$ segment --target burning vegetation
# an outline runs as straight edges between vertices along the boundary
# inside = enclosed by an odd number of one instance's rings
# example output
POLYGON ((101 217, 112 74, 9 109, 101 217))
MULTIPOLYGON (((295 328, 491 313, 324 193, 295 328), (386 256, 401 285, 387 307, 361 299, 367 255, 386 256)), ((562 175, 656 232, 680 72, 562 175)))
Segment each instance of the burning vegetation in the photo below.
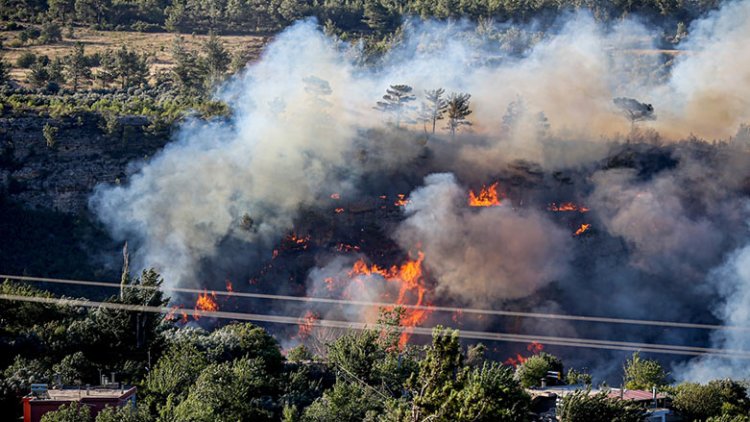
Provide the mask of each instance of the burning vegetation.
POLYGON ((468 206, 472 207, 489 207, 501 205, 501 199, 497 191, 498 185, 498 181, 489 186, 483 186, 477 195, 472 189, 469 192, 468 206))
POLYGON ((194 306, 195 312, 194 317, 196 320, 200 318, 202 312, 214 312, 219 310, 219 307, 216 301, 216 293, 214 292, 209 293, 205 292, 200 294, 199 295, 194 306))

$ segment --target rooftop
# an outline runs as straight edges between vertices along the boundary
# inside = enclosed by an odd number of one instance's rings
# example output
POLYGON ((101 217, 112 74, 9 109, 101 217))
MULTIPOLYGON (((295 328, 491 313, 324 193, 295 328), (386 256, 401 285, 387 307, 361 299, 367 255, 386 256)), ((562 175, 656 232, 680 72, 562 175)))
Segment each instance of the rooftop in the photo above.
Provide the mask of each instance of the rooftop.
POLYGON ((34 396, 31 393, 28 397, 32 400, 75 401, 97 399, 117 399, 126 398, 136 391, 136 387, 110 388, 95 387, 97 388, 73 388, 51 389, 46 390, 47 396, 40 395, 34 396))
MULTIPOLYGON (((623 400, 644 401, 653 400, 653 394, 651 391, 639 390, 630 390, 626 389, 622 390, 618 388, 603 389, 595 388, 591 388, 590 394, 596 394, 606 390, 608 397, 615 398, 622 398, 623 400)), ((581 390, 586 390, 587 387, 583 385, 563 385, 559 386, 553 386, 541 388, 537 388, 526 390, 531 396, 556 396, 563 397, 576 391, 581 390)), ((657 393, 657 399, 661 400, 667 397, 665 393, 657 393)))

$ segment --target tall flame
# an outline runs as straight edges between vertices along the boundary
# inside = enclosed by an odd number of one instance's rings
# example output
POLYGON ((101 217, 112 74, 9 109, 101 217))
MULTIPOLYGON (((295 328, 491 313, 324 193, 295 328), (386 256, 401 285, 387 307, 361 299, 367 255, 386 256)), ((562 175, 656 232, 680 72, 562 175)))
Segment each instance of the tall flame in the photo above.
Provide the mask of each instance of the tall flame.
MULTIPOLYGON (((399 266, 394 265, 389 269, 379 267, 375 264, 369 265, 362 259, 355 262, 348 276, 356 279, 376 275, 383 277, 387 283, 391 283, 398 286, 398 295, 395 302, 396 306, 409 304, 420 306, 427 306, 425 299, 426 288, 424 284, 422 265, 425 255, 419 251, 417 260, 410 260, 399 266)), ((429 313, 426 309, 407 308, 404 313, 400 322, 407 329, 402 332, 399 341, 399 346, 403 348, 411 337, 411 332, 408 328, 417 326, 425 321, 429 313)))
POLYGON ((216 302, 216 295, 214 291, 210 295, 206 292, 199 294, 197 301, 196 299, 195 310, 198 312, 193 316, 196 320, 200 318, 200 312, 202 311, 213 312, 218 311, 219 308, 216 302))
POLYGON ((468 204, 472 207, 489 207, 502 205, 497 190, 498 182, 496 182, 488 187, 483 185, 479 194, 475 194, 473 190, 469 190, 469 199, 468 204))

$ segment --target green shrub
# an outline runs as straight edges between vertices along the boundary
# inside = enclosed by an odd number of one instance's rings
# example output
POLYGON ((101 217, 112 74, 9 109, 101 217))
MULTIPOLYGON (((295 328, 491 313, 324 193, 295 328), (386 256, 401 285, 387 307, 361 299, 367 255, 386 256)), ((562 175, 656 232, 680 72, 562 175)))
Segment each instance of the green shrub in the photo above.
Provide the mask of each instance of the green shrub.
POLYGON ((36 62, 37 56, 32 52, 24 52, 17 58, 16 62, 16 66, 22 68, 29 68, 36 62))
POLYGON ((539 386, 542 379, 546 377, 549 371, 556 371, 562 374, 563 366, 559 358, 544 352, 530 357, 523 363, 518 366, 516 370, 516 377, 523 387, 529 388, 539 386))
POLYGON ((580 390, 563 398, 558 417, 563 422, 638 422, 643 421, 644 411, 638 406, 616 398, 609 398, 606 392, 601 392, 597 394, 590 394, 590 390, 580 390))

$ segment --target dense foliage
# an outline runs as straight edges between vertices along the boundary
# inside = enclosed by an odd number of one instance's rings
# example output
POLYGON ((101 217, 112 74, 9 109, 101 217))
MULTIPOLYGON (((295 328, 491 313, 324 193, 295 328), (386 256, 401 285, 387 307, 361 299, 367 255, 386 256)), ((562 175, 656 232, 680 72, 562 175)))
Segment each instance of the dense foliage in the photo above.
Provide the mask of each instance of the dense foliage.
POLYGON ((603 392, 592 394, 587 390, 580 390, 563 398, 559 417, 562 422, 638 422, 644 419, 644 410, 636 405, 630 404, 626 401, 608 397, 607 393, 603 392))
MULTIPOLYGON (((589 8, 597 19, 610 22, 635 13, 652 21, 666 22, 672 30, 681 22, 688 22, 708 10, 717 6, 718 0, 610 2, 566 0, 517 1, 472 0, 468 1, 446 0, 436 1, 414 0, 403 1, 369 0, 332 0, 323 2, 307 0, 127 0, 123 1, 101 0, 1 0, 0 5, 0 19, 28 22, 53 22, 63 24, 87 24, 105 28, 130 29, 141 31, 169 30, 183 32, 210 32, 251 33, 275 31, 300 18, 315 17, 333 30, 343 33, 384 35, 395 30, 401 22, 401 16, 410 15, 428 19, 468 18, 473 20, 488 19, 522 22, 556 16, 566 10, 589 8)), ((61 28, 48 25, 48 29, 28 34, 34 38, 45 37, 52 40, 61 28)))

